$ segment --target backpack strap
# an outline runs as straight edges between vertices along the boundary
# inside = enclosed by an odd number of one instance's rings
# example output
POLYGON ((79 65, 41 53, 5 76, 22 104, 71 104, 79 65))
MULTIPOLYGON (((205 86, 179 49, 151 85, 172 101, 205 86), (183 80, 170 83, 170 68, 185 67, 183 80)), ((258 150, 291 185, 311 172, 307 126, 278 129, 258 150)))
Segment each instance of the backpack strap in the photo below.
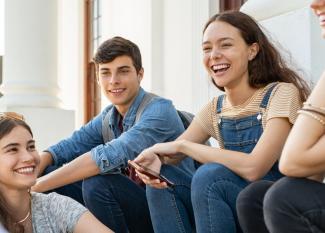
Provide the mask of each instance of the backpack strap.
POLYGON ((104 143, 105 143, 114 139, 115 137, 113 130, 110 128, 109 123, 109 115, 108 112, 102 120, 102 135, 104 143))
MULTIPOLYGON (((102 135, 104 142, 105 143, 114 139, 115 139, 115 136, 113 130, 110 128, 109 123, 109 114, 106 114, 102 121, 102 135)), ((140 119, 142 113, 146 107, 151 101, 154 97, 156 97, 158 96, 152 93, 146 93, 143 98, 140 104, 136 113, 136 117, 135 122, 138 122, 140 119)))
POLYGON ((269 88, 263 98, 260 105, 260 108, 266 108, 268 104, 270 96, 271 96, 273 90, 277 85, 279 83, 273 83, 269 88))
POLYGON ((157 97, 158 96, 152 93, 146 93, 143 98, 137 110, 136 114, 135 123, 137 123, 139 121, 142 114, 147 105, 150 103, 153 98, 157 97))

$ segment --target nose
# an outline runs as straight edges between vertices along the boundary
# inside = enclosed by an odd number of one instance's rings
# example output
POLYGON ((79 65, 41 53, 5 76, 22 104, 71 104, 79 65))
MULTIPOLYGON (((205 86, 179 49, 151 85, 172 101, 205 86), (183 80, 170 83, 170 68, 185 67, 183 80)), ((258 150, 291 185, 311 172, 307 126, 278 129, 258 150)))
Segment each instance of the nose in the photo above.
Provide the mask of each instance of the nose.
POLYGON ((118 74, 112 74, 109 80, 110 84, 114 84, 119 83, 120 79, 119 80, 118 74))
POLYGON ((210 55, 211 59, 218 59, 222 57, 222 54, 219 49, 216 48, 212 49, 212 50, 210 55))
POLYGON ((22 161, 26 163, 30 163, 30 162, 34 161, 35 158, 34 157, 32 153, 27 150, 23 150, 25 151, 21 153, 23 153, 22 156, 22 161))

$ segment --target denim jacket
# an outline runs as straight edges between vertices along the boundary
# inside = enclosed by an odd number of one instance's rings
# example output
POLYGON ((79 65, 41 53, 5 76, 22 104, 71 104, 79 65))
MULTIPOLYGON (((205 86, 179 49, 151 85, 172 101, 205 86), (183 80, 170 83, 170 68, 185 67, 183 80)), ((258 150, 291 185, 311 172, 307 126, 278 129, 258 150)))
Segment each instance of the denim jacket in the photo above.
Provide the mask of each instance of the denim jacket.
POLYGON ((177 113, 175 108, 170 100, 159 97, 154 98, 147 106, 144 110, 139 121, 135 123, 136 112, 146 92, 141 87, 139 93, 122 120, 123 133, 118 125, 121 117, 117 110, 113 105, 109 105, 98 115, 85 125, 73 133, 71 137, 63 140, 47 149, 52 155, 54 161, 54 165, 60 166, 74 159, 80 155, 90 151, 92 158, 100 169, 101 173, 119 173, 127 164, 127 160, 133 160, 143 150, 157 143, 175 140, 184 130, 182 122, 177 113), (102 133, 102 121, 108 113, 109 124, 115 135, 115 139, 105 144, 102 133))

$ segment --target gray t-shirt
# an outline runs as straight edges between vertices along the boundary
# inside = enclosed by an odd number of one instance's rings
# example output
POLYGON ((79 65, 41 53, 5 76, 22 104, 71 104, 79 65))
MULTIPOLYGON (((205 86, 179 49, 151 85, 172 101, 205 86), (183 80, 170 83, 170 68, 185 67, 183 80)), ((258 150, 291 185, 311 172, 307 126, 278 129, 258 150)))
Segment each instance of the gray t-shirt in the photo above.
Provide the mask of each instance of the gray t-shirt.
POLYGON ((32 215, 33 233, 72 233, 75 226, 81 215, 87 211, 86 208, 76 201, 68 197, 60 195, 56 193, 45 194, 39 193, 32 193, 32 215))

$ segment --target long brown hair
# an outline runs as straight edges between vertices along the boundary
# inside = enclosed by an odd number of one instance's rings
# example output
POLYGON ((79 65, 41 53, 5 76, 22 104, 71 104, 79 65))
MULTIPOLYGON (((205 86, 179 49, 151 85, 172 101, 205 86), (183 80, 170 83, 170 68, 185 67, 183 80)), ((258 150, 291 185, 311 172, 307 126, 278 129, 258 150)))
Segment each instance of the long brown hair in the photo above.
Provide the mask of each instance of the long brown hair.
MULTIPOLYGON (((2 193, 0 191, 0 221, 7 230, 11 233, 24 233, 24 228, 21 224, 17 224, 15 218, 14 219, 14 214, 6 204, 6 202, 2 193)), ((31 130, 29 126, 23 121, 9 118, 4 118, 0 120, 0 140, 5 136, 9 134, 15 127, 20 126, 24 127, 27 130, 33 135, 31 130)))
MULTIPOLYGON (((292 83, 298 88, 301 100, 305 101, 310 93, 310 89, 305 80, 299 76, 296 72, 289 68, 278 51, 270 42, 256 21, 248 15, 238 11, 228 11, 212 16, 207 22, 204 27, 203 32, 204 33, 208 26, 215 21, 219 21, 227 23, 238 29, 242 37, 248 46, 256 42, 259 46, 259 51, 255 58, 248 63, 249 83, 250 86, 256 88, 263 87, 272 82, 281 82, 292 83)), ((217 86, 220 90, 224 91, 224 88, 217 86)))

